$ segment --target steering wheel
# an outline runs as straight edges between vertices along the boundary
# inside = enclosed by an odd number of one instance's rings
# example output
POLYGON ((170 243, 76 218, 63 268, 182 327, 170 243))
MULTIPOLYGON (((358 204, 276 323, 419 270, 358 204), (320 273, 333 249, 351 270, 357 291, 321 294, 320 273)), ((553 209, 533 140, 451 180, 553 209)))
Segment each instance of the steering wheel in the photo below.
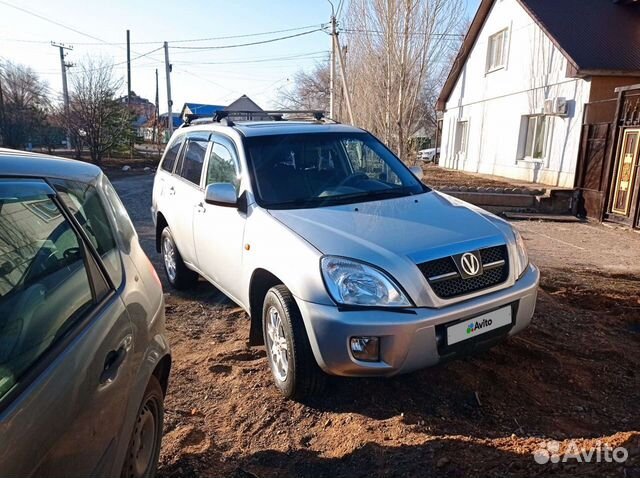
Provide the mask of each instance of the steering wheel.
POLYGON ((360 180, 368 180, 369 178, 368 174, 363 173, 359 172, 361 173, 355 173, 348 176, 341 181, 338 185, 331 189, 337 189, 341 187, 349 185, 356 182, 360 180))

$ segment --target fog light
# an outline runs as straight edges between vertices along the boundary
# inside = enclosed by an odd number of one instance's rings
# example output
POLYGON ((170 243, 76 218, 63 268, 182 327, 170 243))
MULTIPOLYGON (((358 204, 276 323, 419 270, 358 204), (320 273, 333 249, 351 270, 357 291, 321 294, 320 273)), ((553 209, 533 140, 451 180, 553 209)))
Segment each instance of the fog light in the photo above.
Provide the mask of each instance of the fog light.
POLYGON ((379 337, 352 337, 350 340, 350 347, 353 357, 358 360, 372 362, 376 362, 380 360, 379 355, 379 337))

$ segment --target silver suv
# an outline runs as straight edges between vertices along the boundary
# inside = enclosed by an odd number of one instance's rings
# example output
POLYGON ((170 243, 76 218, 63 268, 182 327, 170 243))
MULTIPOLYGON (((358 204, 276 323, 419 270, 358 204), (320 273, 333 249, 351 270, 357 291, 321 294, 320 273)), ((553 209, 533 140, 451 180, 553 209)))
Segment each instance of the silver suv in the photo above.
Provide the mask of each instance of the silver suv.
POLYGON ((159 279, 140 246, 136 232, 113 187, 98 167, 77 161, 0 149, 0 444, 0 476, 154 477, 162 436, 163 402, 172 361, 164 330, 164 300, 159 279))
POLYGON ((488 347, 528 326, 535 308, 539 271, 529 262, 520 234, 506 222, 489 213, 426 187, 420 180, 421 173, 409 169, 374 136, 358 128, 319 121, 231 122, 215 121, 198 120, 179 129, 170 140, 154 181, 152 211, 156 226, 157 250, 162 253, 168 281, 179 290, 192 286, 201 275, 247 311, 251 319, 249 344, 264 344, 276 385, 286 397, 300 399, 321 390, 326 374, 345 376, 388 376, 408 372, 488 347))

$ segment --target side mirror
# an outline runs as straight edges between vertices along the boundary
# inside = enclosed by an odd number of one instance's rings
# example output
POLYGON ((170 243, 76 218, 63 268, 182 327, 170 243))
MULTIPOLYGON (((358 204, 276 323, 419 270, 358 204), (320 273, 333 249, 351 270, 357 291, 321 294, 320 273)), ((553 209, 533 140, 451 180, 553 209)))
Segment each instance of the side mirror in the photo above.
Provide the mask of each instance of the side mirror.
POLYGON ((423 171, 421 167, 417 166, 413 166, 409 168, 410 170, 418 180, 421 180, 423 177, 423 171))
POLYGON ((238 200, 236 190, 234 185, 230 183, 213 183, 206 186, 205 197, 205 202, 209 204, 230 207, 234 207, 238 205, 238 200))

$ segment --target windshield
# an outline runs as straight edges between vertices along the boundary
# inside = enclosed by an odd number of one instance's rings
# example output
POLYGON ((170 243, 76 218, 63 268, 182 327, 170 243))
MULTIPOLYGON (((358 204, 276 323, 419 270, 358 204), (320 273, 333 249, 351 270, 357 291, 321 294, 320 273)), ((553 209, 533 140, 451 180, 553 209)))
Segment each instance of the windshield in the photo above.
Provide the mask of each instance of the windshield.
POLYGON ((254 189, 259 205, 268 208, 290 208, 317 207, 325 205, 365 201, 418 194, 428 190, 386 147, 370 134, 364 133, 322 133, 264 136, 246 138, 245 144, 253 180, 254 189))

